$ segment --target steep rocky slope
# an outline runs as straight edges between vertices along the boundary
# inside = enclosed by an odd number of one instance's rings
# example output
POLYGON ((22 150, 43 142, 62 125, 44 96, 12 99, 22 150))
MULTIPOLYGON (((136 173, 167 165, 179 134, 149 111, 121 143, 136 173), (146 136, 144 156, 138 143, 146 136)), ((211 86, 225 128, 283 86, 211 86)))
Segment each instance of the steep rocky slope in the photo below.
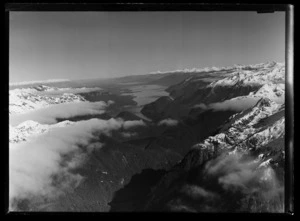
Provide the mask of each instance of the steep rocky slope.
POLYGON ((282 212, 284 200, 283 196, 284 176, 284 138, 285 130, 284 105, 277 104, 267 98, 261 98, 254 107, 232 116, 220 129, 216 135, 209 137, 202 142, 193 146, 193 149, 186 155, 182 161, 167 173, 153 191, 146 207, 147 210, 185 211, 198 212, 239 212, 243 211, 260 212, 282 212))

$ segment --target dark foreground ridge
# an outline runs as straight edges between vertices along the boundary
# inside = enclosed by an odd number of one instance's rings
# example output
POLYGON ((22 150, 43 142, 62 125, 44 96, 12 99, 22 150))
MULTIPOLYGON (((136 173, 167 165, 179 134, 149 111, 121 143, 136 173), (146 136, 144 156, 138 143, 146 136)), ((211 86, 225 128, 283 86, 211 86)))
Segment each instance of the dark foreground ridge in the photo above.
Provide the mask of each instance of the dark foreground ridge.
POLYGON ((158 181, 162 178, 166 171, 161 169, 157 170, 149 169, 145 169, 139 174, 135 174, 131 179, 129 183, 121 189, 116 192, 112 200, 109 204, 111 207, 110 212, 131 211, 142 211, 143 207, 146 202, 147 198, 151 192, 152 187, 156 185, 158 181))

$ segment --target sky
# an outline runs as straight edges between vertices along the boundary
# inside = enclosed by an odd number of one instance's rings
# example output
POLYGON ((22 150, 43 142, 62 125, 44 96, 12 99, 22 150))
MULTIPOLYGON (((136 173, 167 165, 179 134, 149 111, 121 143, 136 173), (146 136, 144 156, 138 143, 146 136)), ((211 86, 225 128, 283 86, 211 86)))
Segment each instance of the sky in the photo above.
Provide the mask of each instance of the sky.
POLYGON ((236 64, 253 64, 271 61, 284 62, 285 52, 285 12, 280 12, 261 14, 254 12, 202 12, 198 11, 150 12, 57 12, 17 12, 10 12, 9 29, 9 82, 16 82, 55 79, 79 79, 102 78, 147 74, 158 71, 169 71, 188 68, 194 68, 230 66, 236 64))

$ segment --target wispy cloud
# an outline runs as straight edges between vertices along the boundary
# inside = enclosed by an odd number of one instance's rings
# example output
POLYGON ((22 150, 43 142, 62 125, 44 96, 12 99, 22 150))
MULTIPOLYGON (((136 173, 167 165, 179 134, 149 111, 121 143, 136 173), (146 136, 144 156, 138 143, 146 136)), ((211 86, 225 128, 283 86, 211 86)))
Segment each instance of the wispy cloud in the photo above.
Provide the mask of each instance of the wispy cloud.
POLYGON ((145 126, 146 126, 145 122, 142 120, 136 120, 132 121, 125 121, 123 125, 123 128, 126 130, 134 127, 145 126))
POLYGON ((28 85, 30 84, 45 83, 63 82, 71 81, 68 79, 48 79, 48 80, 32 81, 15 82, 13 82, 9 83, 10 86, 28 85))
POLYGON ((182 192, 186 194, 195 199, 203 198, 214 199, 218 197, 218 195, 199 186, 195 185, 186 185, 181 189, 181 193, 182 192))
POLYGON ((194 176, 195 180, 193 184, 189 183, 184 185, 179 192, 180 194, 178 199, 184 199, 170 202, 172 206, 181 208, 188 205, 193 205, 191 209, 196 209, 196 211, 210 212, 231 211, 266 212, 270 211, 275 212, 282 212, 284 203, 284 190, 283 183, 279 181, 273 168, 268 164, 263 163, 261 159, 257 159, 246 153, 236 152, 232 154, 224 154, 210 161, 199 171, 198 175, 194 176), (189 203, 186 197, 192 199, 193 204, 189 203), (183 198, 181 194, 185 194, 183 198), (235 199, 234 203, 231 199, 235 199))
POLYGON ((283 198, 284 187, 280 183, 273 168, 269 165, 261 166, 261 161, 256 159, 252 157, 246 156, 242 154, 236 153, 237 154, 222 155, 206 164, 205 170, 207 175, 217 178, 219 185, 225 190, 229 192, 240 192, 248 196, 254 194, 260 202, 276 201, 276 199, 278 204, 281 201, 278 199, 283 198))
POLYGON ((170 208, 171 211, 178 212, 196 212, 198 211, 194 209, 189 206, 184 204, 181 199, 177 199, 173 200, 166 205, 170 208))
POLYGON ((195 105, 194 108, 200 108, 205 110, 209 110, 210 109, 216 111, 224 111, 228 110, 237 111, 242 111, 252 107, 262 98, 260 97, 241 97, 237 99, 224 100, 226 101, 208 104, 207 105, 203 103, 195 105))
POLYGON ((176 126, 178 124, 178 120, 173 120, 175 119, 167 118, 169 119, 164 119, 158 122, 158 126, 164 125, 167 126, 176 126))
POLYGON ((42 91, 37 91, 36 93, 40 95, 61 95, 65 93, 70 93, 74 94, 81 93, 87 93, 96 91, 100 91, 103 90, 103 89, 99 87, 95 87, 91 88, 82 87, 80 88, 57 88, 56 90, 42 91))
POLYGON ((128 138, 136 137, 138 134, 135 132, 123 132, 121 133, 123 137, 128 138))

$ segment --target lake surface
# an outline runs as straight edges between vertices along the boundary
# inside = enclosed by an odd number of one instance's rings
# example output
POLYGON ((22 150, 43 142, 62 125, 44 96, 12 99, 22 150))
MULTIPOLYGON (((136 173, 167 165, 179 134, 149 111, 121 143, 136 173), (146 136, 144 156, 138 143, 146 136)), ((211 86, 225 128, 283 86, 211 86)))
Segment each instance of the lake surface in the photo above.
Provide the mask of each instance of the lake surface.
POLYGON ((137 102, 140 108, 146 104, 150 103, 154 101, 158 98, 162 96, 169 96, 169 93, 164 90, 168 87, 164 86, 158 85, 135 85, 127 88, 132 92, 123 93, 123 95, 132 95, 134 96, 133 100, 137 102))

